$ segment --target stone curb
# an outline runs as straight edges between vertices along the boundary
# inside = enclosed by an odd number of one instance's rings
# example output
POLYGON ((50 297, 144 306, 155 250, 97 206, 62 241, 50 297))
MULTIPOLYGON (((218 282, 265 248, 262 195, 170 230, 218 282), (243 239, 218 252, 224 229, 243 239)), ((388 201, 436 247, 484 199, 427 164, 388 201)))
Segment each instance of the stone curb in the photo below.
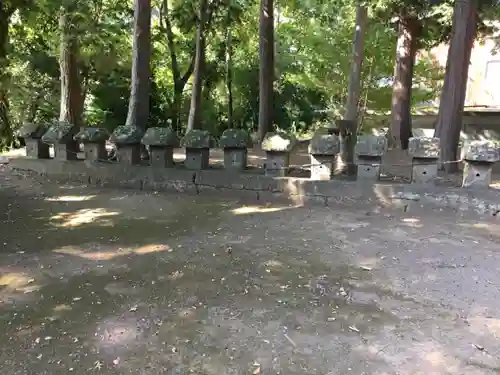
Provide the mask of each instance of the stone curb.
POLYGON ((65 181, 78 182, 101 187, 127 188, 140 190, 190 192, 201 194, 205 191, 217 191, 243 193, 262 201, 271 201, 284 198, 291 203, 299 205, 310 203, 318 203, 324 205, 332 205, 336 203, 371 202, 390 207, 403 207, 413 204, 429 204, 439 207, 456 209, 462 211, 473 211, 483 214, 494 214, 500 211, 500 191, 491 189, 477 190, 467 190, 462 188, 424 185, 379 183, 371 184, 361 181, 344 181, 332 180, 316 181, 302 178, 286 177, 277 178, 254 173, 238 173, 215 169, 193 171, 182 168, 156 168, 145 166, 126 166, 116 163, 110 163, 82 161, 66 161, 23 158, 12 158, 9 165, 15 169, 33 172, 65 181))

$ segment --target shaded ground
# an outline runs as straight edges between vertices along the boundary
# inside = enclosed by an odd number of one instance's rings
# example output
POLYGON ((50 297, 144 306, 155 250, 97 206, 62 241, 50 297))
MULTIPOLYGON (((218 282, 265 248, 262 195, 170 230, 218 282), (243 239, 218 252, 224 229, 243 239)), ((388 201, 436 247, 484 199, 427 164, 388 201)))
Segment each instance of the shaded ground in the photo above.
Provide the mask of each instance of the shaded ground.
POLYGON ((0 173, 0 238, 3 245, 0 257, 0 361, 3 374, 286 374, 500 374, 500 219, 493 217, 460 216, 451 212, 425 210, 408 212, 384 211, 378 207, 297 208, 286 206, 256 206, 247 201, 91 189, 16 175, 4 166, 0 173))

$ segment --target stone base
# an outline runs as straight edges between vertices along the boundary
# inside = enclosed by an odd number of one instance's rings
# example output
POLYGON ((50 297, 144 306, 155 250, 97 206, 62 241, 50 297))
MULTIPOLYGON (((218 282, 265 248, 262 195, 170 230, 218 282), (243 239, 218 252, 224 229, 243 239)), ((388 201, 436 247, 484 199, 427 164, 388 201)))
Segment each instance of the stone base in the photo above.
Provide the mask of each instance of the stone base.
POLYGON ((369 157, 363 158, 358 155, 357 162, 356 160, 357 168, 357 178, 362 180, 366 180, 377 181, 380 179, 381 169, 381 164, 382 162, 380 157, 369 157))
POLYGON ((267 151, 265 156, 267 156, 264 169, 265 169, 265 175, 273 177, 283 177, 288 175, 289 162, 290 158, 290 152, 277 152, 267 151))
POLYGON ((78 158, 77 156, 79 151, 79 147, 77 142, 70 142, 68 143, 58 143, 54 144, 54 159, 61 160, 77 160, 78 158))
POLYGON ((248 152, 247 148, 224 148, 224 168, 230 170, 241 171, 247 168, 247 158, 248 152))
POLYGON ((334 169, 335 159, 335 155, 314 155, 310 154, 311 166, 311 180, 328 180, 332 179, 334 169))
POLYGON ((465 161, 463 173, 463 178, 462 187, 467 188, 488 188, 491 183, 492 175, 492 170, 494 163, 479 163, 475 162, 465 161))
POLYGON ((42 139, 37 139, 25 138, 26 150, 26 156, 28 157, 42 159, 50 159, 50 145, 45 143, 40 140, 42 139))
POLYGON ((85 143, 83 147, 85 156, 85 159, 92 162, 96 162, 106 160, 108 159, 107 154, 107 149, 106 151, 105 143, 85 143))
POLYGON ((186 148, 185 167, 190 170, 198 170, 207 169, 209 166, 209 148, 186 148))
POLYGON ((152 167, 163 168, 170 168, 174 166, 173 151, 173 147, 166 147, 150 146, 149 152, 150 156, 150 164, 152 167))
POLYGON ((117 153, 116 152, 118 162, 122 164, 129 165, 136 165, 140 164, 141 158, 141 144, 132 144, 130 145, 116 145, 117 153))
POLYGON ((438 159, 418 159, 414 158, 412 164, 412 183, 426 184, 434 182, 437 176, 438 172, 438 159))

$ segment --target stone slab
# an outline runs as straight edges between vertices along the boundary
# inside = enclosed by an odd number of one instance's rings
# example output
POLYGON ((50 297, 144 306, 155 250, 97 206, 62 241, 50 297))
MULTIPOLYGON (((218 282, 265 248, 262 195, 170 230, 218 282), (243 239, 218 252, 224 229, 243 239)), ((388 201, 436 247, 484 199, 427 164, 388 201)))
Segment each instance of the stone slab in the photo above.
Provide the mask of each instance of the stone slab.
POLYGON ((264 168, 266 176, 279 177, 283 177, 288 175, 289 170, 288 170, 290 163, 290 153, 285 151, 284 152, 276 151, 266 151, 266 159, 264 168))
POLYGON ((50 159, 50 145, 44 142, 39 139, 27 138, 25 139, 26 149, 26 156, 34 158, 45 159, 50 159))
POLYGON ((105 160, 109 159, 108 158, 105 142, 100 142, 102 143, 85 143, 84 146, 84 150, 85 160, 88 160, 94 162, 105 160))
POLYGON ((358 162, 357 167, 357 178, 361 180, 377 181, 380 179, 381 167, 380 165, 374 164, 365 164, 361 163, 360 165, 358 162))
POLYGON ((149 150, 150 156, 149 162, 152 167, 159 168, 170 168, 174 166, 173 149, 172 147, 168 147, 150 146, 149 150))
POLYGON ((117 144, 116 154, 118 162, 125 165, 136 165, 140 164, 141 158, 141 151, 140 144, 128 144, 124 143, 122 144, 117 144))
POLYGON ((186 152, 185 167, 190 170, 198 170, 207 169, 209 166, 209 148, 186 148, 186 152))
POLYGON ((355 155, 359 157, 381 157, 387 150, 387 140, 385 136, 362 135, 357 138, 357 142, 355 148, 355 155))
POLYGON ((492 163, 485 163, 467 162, 466 160, 463 172, 463 178, 462 187, 472 189, 483 188, 487 188, 490 186, 492 177, 492 163))
POLYGON ((311 164, 311 177, 310 175, 311 180, 330 180, 333 176, 335 165, 335 155, 318 155, 310 154, 311 164))
POLYGON ((491 163, 499 162, 500 158, 499 151, 496 145, 491 141, 468 141, 465 146, 466 147, 464 159, 468 161, 491 163))
POLYGON ((71 141, 67 143, 55 143, 54 146, 54 158, 58 160, 76 160, 78 159, 78 155, 79 149, 78 145, 75 141, 71 141))
POLYGON ((340 141, 339 137, 335 135, 331 134, 315 134, 312 139, 308 147, 308 151, 310 155, 335 155, 339 153, 341 148, 340 141))
POLYGON ((248 152, 247 148, 224 148, 224 168, 228 170, 238 171, 242 171, 247 168, 248 152))
POLYGON ((412 166, 412 183, 422 184, 426 184, 435 182, 438 172, 438 167, 437 163, 431 163, 427 164, 416 164, 412 166))

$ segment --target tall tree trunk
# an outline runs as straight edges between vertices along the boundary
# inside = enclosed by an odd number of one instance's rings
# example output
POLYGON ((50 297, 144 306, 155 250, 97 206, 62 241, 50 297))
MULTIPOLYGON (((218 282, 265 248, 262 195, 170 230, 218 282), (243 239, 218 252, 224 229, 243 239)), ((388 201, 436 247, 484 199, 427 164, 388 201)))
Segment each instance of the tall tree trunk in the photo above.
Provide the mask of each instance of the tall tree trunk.
POLYGON ((258 132, 259 142, 262 142, 266 133, 272 129, 273 121, 273 92, 274 70, 274 18, 273 14, 274 10, 273 4, 273 0, 261 0, 259 27, 259 47, 260 51, 259 62, 259 121, 258 132))
POLYGON ((342 171, 351 174, 354 172, 354 149, 356 142, 356 138, 358 122, 358 112, 361 88, 361 74, 364 57, 364 43, 367 21, 367 8, 361 3, 357 5, 355 29, 352 42, 352 58, 351 69, 349 77, 348 95, 345 107, 345 112, 344 119, 346 123, 346 139, 343 139, 341 155, 342 159, 340 167, 342 171))
POLYGON ((200 0, 200 5, 196 38, 196 55, 194 68, 194 72, 190 110, 188 120, 187 131, 201 128, 201 119, 203 87, 203 80, 205 57, 205 31, 208 15, 208 0, 200 0))
POLYGON ((78 47, 77 38, 75 34, 75 25, 72 16, 76 10, 74 6, 62 7, 59 19, 60 43, 60 56, 59 60, 60 68, 61 95, 59 121, 63 121, 68 122, 78 128, 82 122, 82 118, 83 108, 81 83, 78 64, 78 47))
POLYGON ((7 72, 8 65, 9 65, 7 52, 9 44, 9 20, 13 10, 6 9, 4 4, 0 1, 0 150, 11 146, 14 138, 9 116, 9 105, 7 88, 9 84, 9 75, 7 72))
POLYGON ((131 88, 126 125, 131 127, 133 126, 145 130, 147 127, 149 115, 151 76, 150 60, 151 58, 151 0, 135 0, 134 7, 133 55, 131 81, 131 88))
POLYGON ((417 20, 402 15, 399 21, 395 68, 392 98, 391 117, 391 123, 389 131, 389 147, 407 149, 408 147, 408 141, 411 135, 411 98, 413 71, 418 43, 419 25, 417 20))
POLYGON ((171 61, 171 68, 174 84, 174 94, 171 111, 172 111, 171 119, 173 128, 178 131, 181 127, 180 120, 180 114, 182 101, 182 97, 186 83, 193 73, 195 64, 196 52, 193 53, 188 67, 182 76, 177 57, 177 53, 171 19, 171 16, 168 5, 168 0, 164 0, 160 12, 160 22, 165 31, 167 38, 171 61))
POLYGON ((458 145, 460 140, 460 132, 462 128, 462 120, 467 86, 469 65, 472 47, 477 28, 476 0, 455 0, 452 25, 452 35, 449 47, 443 89, 440 100, 440 104, 436 126, 435 134, 440 140, 442 168, 448 173, 452 173, 458 171, 457 154, 458 145))
POLYGON ((231 11, 228 6, 227 22, 226 41, 226 88, 228 104, 228 127, 232 129, 234 125, 233 122, 233 98, 232 85, 233 63, 233 47, 232 42, 231 15, 231 11))

